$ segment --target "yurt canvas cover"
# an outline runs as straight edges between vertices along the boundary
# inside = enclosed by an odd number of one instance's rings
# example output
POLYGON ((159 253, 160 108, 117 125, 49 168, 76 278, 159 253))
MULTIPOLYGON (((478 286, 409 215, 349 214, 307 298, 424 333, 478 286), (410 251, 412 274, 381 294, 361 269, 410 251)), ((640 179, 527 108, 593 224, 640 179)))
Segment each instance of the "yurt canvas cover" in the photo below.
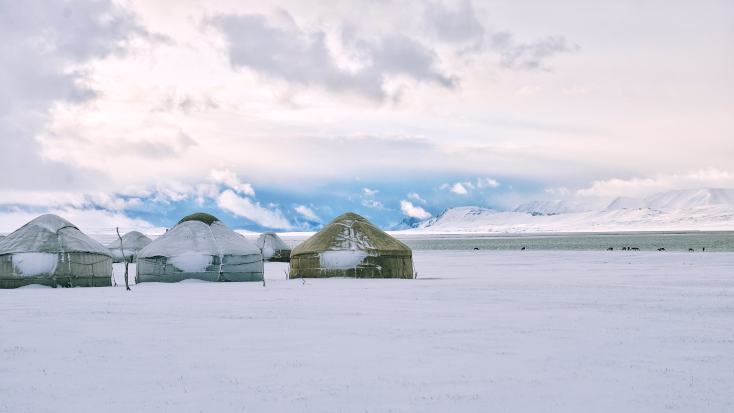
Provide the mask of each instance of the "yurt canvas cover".
POLYGON ((276 233, 269 231, 260 235, 260 237, 256 240, 255 244, 261 251, 265 260, 279 262, 289 262, 291 249, 276 233))
POLYGON ((0 240, 0 288, 15 288, 31 284, 38 284, 56 287, 90 287, 111 286, 112 268, 112 257, 109 250, 83 233, 71 223, 56 215, 46 214, 31 221, 19 229, 0 240))
POLYGON ((408 246, 381 230, 359 215, 352 213, 345 213, 335 219, 313 236, 292 250, 290 260, 290 278, 348 277, 363 278, 413 278, 412 251, 408 246))
POLYGON ((120 248, 120 239, 118 239, 107 246, 113 257, 113 262, 123 262, 123 257, 122 252, 123 250, 126 262, 134 262, 137 258, 137 253, 152 242, 150 238, 143 234, 137 231, 131 231, 122 236, 122 251, 120 248))
POLYGON ((199 279, 209 281, 263 281, 263 265, 261 251, 242 236, 233 231, 211 214, 197 213, 183 218, 178 224, 138 252, 136 282, 176 282, 188 279, 199 279))

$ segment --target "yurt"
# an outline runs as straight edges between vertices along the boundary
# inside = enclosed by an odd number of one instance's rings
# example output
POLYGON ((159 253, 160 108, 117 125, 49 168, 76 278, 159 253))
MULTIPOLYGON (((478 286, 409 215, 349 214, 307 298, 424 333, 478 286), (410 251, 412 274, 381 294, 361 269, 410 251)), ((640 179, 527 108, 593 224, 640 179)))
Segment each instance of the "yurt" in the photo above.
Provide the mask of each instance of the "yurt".
POLYGON ((352 213, 345 213, 332 221, 313 236, 293 249, 290 255, 290 278, 350 277, 357 278, 413 278, 412 251, 408 246, 381 230, 359 215, 352 213))
POLYGON ((106 246, 110 251, 113 257, 113 262, 123 262, 123 251, 124 253, 124 258, 128 263, 136 262, 138 252, 152 242, 150 238, 143 234, 137 231, 131 231, 122 236, 122 252, 120 246, 120 238, 106 246))
POLYGON ((75 225, 58 216, 47 213, 31 221, 19 229, 0 240, 0 288, 15 288, 32 284, 38 284, 56 287, 92 287, 111 286, 112 268, 112 256, 108 249, 81 232, 75 225))
POLYGON ((289 262, 291 249, 278 235, 273 232, 269 231, 260 235, 255 244, 261 251, 265 260, 267 261, 284 262, 289 262))
POLYGON ((176 282, 188 279, 198 279, 208 281, 238 281, 263 281, 263 260, 260 250, 241 235, 236 233, 212 215, 204 213, 195 213, 184 218, 168 231, 138 252, 136 282, 176 282))

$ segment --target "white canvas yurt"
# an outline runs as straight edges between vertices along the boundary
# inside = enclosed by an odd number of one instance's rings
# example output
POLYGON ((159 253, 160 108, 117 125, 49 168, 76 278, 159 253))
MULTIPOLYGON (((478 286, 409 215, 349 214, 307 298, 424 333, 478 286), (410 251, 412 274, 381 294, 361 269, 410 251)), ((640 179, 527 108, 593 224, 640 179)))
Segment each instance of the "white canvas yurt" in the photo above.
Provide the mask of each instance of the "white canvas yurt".
POLYGON ((124 260, 131 263, 136 262, 138 252, 151 243, 152 241, 149 237, 137 231, 131 231, 122 236, 122 252, 120 246, 121 243, 119 239, 107 245, 113 257, 113 262, 123 262, 123 251, 124 253, 124 260))
POLYGON ((90 287, 111 286, 112 268, 112 257, 108 249, 81 232, 77 227, 60 217, 47 213, 31 221, 19 229, 0 240, 0 288, 15 288, 32 284, 37 284, 55 287, 90 287))
POLYGON ((263 260, 260 250, 241 235, 236 233, 212 215, 203 213, 195 213, 184 218, 171 229, 138 252, 136 282, 176 282, 188 279, 197 279, 209 281, 263 281, 263 260))
POLYGON ((256 240, 255 244, 261 251, 265 260, 267 261, 282 262, 289 262, 291 249, 278 235, 273 232, 269 231, 260 235, 260 237, 256 240))

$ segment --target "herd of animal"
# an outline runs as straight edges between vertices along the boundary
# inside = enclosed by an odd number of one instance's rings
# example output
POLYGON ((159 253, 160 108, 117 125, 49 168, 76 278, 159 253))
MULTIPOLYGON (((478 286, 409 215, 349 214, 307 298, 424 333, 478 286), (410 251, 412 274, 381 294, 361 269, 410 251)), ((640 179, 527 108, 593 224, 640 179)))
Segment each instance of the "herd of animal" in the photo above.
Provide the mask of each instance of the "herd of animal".
MULTIPOLYGON (((641 250, 637 247, 624 247, 623 246, 622 251, 639 251, 641 250)), ((692 248, 687 249, 690 253, 696 251, 692 248)), ((609 247, 608 249, 607 247, 607 251, 613 251, 614 249, 613 247, 609 247)), ((658 248, 657 251, 666 251, 665 248, 658 248)), ((527 249, 523 247, 519 250, 523 251, 527 249)), ((705 248, 706 247, 702 248, 702 251, 705 252, 705 248)), ((478 250, 480 248, 474 248, 474 250, 478 250)))

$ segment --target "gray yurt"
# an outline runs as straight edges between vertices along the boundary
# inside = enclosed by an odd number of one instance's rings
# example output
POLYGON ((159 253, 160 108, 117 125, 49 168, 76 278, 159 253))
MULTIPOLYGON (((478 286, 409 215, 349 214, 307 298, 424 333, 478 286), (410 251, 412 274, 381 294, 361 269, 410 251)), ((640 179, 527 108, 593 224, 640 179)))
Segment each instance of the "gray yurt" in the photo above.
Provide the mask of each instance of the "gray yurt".
POLYGON ((284 262, 289 262, 291 249, 278 235, 273 232, 269 231, 260 235, 255 244, 261 251, 265 260, 267 261, 284 262))
POLYGON ((138 252, 152 242, 150 238, 143 234, 137 231, 131 231, 122 236, 122 252, 120 246, 121 243, 119 239, 107 245, 113 257, 113 262, 123 262, 123 251, 124 253, 124 258, 128 263, 136 262, 138 252))
POLYGON ((352 213, 345 213, 332 221, 313 236, 293 249, 290 255, 290 278, 348 277, 361 278, 413 278, 412 251, 408 246, 381 230, 359 215, 352 213))
POLYGON ((112 256, 107 248, 87 236, 71 223, 56 215, 46 214, 31 221, 19 229, 0 240, 0 288, 15 288, 32 284, 37 284, 55 287, 92 287, 111 286, 112 268, 112 256))
POLYGON ((215 217, 205 213, 195 213, 184 218, 168 231, 138 252, 136 282, 176 282, 188 279, 197 279, 209 281, 263 281, 263 260, 260 250, 249 241, 229 228, 215 217))

